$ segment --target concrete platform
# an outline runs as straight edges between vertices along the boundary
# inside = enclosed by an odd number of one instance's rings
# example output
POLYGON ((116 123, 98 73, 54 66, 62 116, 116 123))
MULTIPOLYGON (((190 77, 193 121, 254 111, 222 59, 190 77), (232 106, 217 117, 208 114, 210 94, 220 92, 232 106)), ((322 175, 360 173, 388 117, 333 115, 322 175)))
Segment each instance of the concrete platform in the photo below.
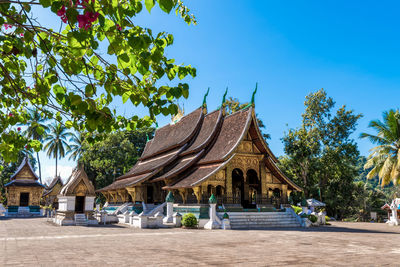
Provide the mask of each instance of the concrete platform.
POLYGON ((398 265, 396 259, 400 254, 399 238, 400 227, 391 227, 385 224, 369 223, 353 223, 333 222, 332 226, 303 228, 271 228, 267 230, 225 230, 167 229, 135 229, 128 226, 118 225, 94 226, 67 226, 61 227, 47 222, 46 218, 26 218, 10 219, 0 218, 0 266, 128 266, 180 266, 198 265, 203 266, 215 265, 232 266, 336 266, 384 266, 398 265))

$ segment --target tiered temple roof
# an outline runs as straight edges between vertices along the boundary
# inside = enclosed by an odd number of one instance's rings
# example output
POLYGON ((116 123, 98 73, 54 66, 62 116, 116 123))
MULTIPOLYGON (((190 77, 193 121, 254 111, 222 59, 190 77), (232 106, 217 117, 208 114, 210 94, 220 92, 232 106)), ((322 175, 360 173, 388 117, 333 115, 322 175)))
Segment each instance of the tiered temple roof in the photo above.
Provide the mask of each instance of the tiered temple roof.
POLYGON ((61 178, 59 175, 55 177, 54 178, 51 182, 45 189, 44 194, 43 192, 43 196, 45 196, 51 193, 57 184, 61 184, 59 185, 63 186, 63 183, 61 178))
POLYGON ((78 166, 74 168, 68 180, 62 188, 60 192, 61 197, 62 196, 72 196, 76 194, 76 188, 82 185, 82 189, 85 193, 85 195, 90 196, 94 196, 95 192, 94 187, 92 183, 89 179, 87 175, 82 166, 78 165, 78 166))
POLYGON ((10 178, 10 182, 4 185, 5 187, 12 186, 33 186, 46 187, 38 181, 40 179, 39 178, 34 171, 31 165, 27 156, 26 156, 12 176, 10 178))
POLYGON ((117 179, 114 183, 97 191, 101 192, 120 189, 137 185, 143 182, 152 182, 165 181, 164 189, 190 188, 198 185, 223 168, 233 158, 236 149, 248 133, 259 151, 266 156, 265 164, 278 179, 288 184, 290 190, 302 190, 281 172, 276 164, 278 160, 274 156, 263 138, 257 125, 257 121, 253 106, 244 109, 240 110, 230 115, 224 116, 225 110, 222 108, 207 114, 205 106, 200 108, 181 118, 178 122, 169 124, 156 130, 154 138, 148 142, 140 159, 127 173, 117 179))

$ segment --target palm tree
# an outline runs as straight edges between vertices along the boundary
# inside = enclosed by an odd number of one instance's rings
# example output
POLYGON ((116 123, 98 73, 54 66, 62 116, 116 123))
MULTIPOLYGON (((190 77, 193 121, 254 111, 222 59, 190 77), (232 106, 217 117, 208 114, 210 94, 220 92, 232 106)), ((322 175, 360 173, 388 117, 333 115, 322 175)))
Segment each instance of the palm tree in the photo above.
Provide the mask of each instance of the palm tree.
POLYGON ((367 162, 364 167, 366 169, 372 168, 366 177, 371 180, 373 177, 378 176, 382 187, 392 181, 397 184, 400 174, 400 114, 398 110, 396 111, 393 109, 383 113, 383 122, 379 120, 374 120, 370 122, 369 126, 377 131, 377 135, 373 135, 365 133, 361 133, 361 138, 368 138, 373 143, 378 145, 373 148, 367 162))
POLYGON ((49 126, 49 132, 47 136, 44 141, 47 142, 44 147, 45 150, 47 150, 47 155, 56 159, 56 165, 55 176, 57 176, 58 159, 64 157, 66 153, 70 148, 67 142, 68 137, 72 134, 68 132, 67 128, 60 123, 54 123, 50 125, 49 126))
MULTIPOLYGON (((35 140, 42 141, 48 129, 48 127, 45 123, 46 119, 43 117, 38 109, 28 110, 28 116, 27 127, 24 133, 26 137, 35 140)), ((37 161, 38 163, 39 173, 40 183, 42 183, 41 170, 41 168, 39 156, 39 152, 36 152, 37 161)))
POLYGON ((69 142, 73 144, 70 145, 68 152, 67 150, 67 154, 70 154, 69 159, 70 161, 71 159, 75 161, 80 159, 83 151, 82 148, 84 140, 83 135, 84 134, 78 133, 79 134, 71 133, 71 137, 69 140, 69 142))

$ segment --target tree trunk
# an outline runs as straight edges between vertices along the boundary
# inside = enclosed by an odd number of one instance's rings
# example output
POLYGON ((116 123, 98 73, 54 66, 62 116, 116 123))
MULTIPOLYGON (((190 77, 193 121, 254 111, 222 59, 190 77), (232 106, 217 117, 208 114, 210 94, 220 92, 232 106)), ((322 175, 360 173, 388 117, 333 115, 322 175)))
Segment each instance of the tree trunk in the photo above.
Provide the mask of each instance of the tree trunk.
POLYGON ((56 164, 55 173, 55 177, 57 177, 57 171, 58 157, 58 153, 56 153, 56 164))
POLYGON ((37 158, 39 171, 39 175, 40 183, 42 184, 41 169, 40 161, 39 156, 39 152, 37 152, 37 158))

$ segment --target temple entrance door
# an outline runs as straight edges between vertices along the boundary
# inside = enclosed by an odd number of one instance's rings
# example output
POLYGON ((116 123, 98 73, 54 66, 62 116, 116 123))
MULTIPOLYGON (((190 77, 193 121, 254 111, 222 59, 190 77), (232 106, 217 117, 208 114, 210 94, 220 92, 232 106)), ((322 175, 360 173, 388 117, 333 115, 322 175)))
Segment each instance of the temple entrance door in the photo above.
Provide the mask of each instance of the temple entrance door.
POLYGON ((147 203, 154 203, 153 194, 153 192, 154 190, 152 185, 148 185, 147 188, 147 203))
POLYGON ((85 198, 84 196, 76 196, 75 203, 75 212, 78 213, 82 213, 84 212, 84 208, 85 198))
POLYGON ((29 206, 29 193, 20 193, 20 205, 18 206, 24 207, 29 206))
POLYGON ((232 171, 232 190, 234 202, 236 205, 235 200, 239 198, 240 199, 240 203, 243 207, 244 206, 246 205, 244 197, 244 179, 243 172, 239 169, 237 168, 232 171))
POLYGON ((246 174, 249 187, 249 208, 256 208, 257 202, 257 198, 261 197, 261 183, 258 177, 257 172, 253 169, 249 169, 246 174))

